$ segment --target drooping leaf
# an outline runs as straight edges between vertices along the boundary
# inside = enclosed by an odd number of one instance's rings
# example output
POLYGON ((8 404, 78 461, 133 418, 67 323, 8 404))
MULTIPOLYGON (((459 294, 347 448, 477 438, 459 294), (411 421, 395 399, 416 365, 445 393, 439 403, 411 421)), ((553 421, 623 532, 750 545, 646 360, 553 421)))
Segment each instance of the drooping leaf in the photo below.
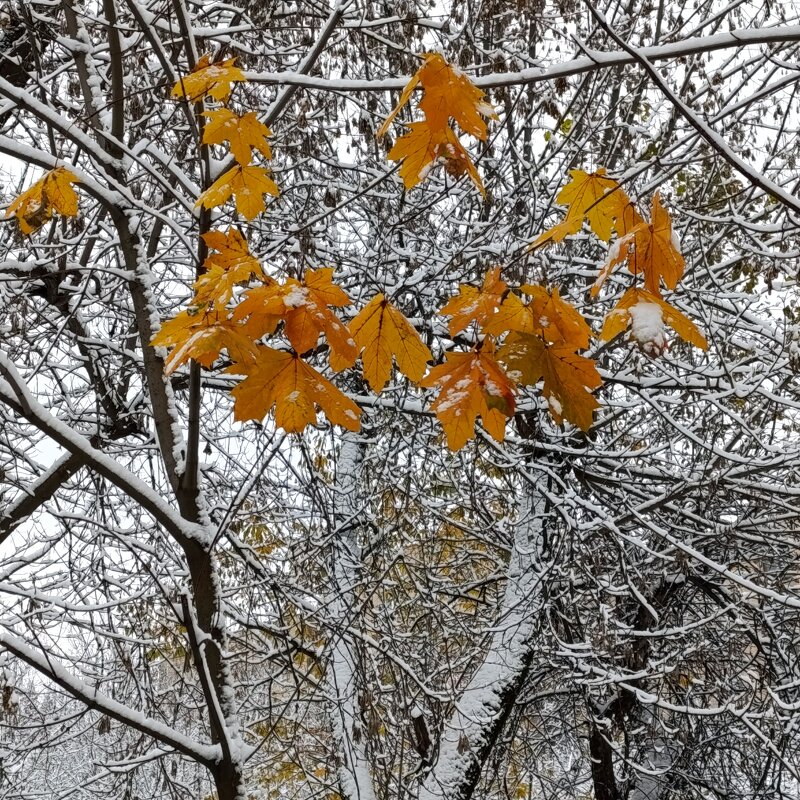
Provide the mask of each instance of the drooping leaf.
POLYGON ((309 424, 316 424, 318 407, 331 422, 352 431, 359 431, 361 409, 316 370, 300 358, 297 354, 260 346, 255 360, 242 370, 247 377, 231 391, 235 399, 234 414, 236 420, 262 420, 275 405, 275 422, 289 433, 299 433, 309 424))
POLYGON ((521 287, 521 291, 531 296, 530 303, 525 303, 516 295, 511 293, 506 296, 498 312, 488 320, 484 326, 484 332, 498 336, 507 331, 522 333, 538 334, 551 343, 567 343, 575 349, 588 347, 591 329, 576 308, 561 298, 557 287, 550 293, 542 286, 526 284, 521 287))
POLYGON ((685 341, 703 350, 707 349, 707 341, 693 322, 677 309, 658 296, 644 289, 632 287, 626 291, 621 299, 606 317, 600 336, 604 341, 609 341, 631 326, 631 337, 638 341, 647 352, 658 356, 666 344, 662 325, 667 324, 685 341))
POLYGON ((279 188, 269 176, 267 170, 258 166, 245 166, 237 165, 223 174, 206 190, 200 195, 195 205, 211 208, 223 205, 232 195, 235 200, 237 211, 250 221, 266 209, 263 195, 279 196, 279 188))
POLYGON ((211 55, 205 54, 198 61, 192 72, 178 80, 172 88, 171 97, 176 98, 184 98, 189 101, 193 102, 207 96, 219 101, 225 100, 231 94, 233 82, 246 82, 245 74, 234 65, 236 58, 227 59, 221 63, 211 64, 211 55))
POLYGON ((484 427, 496 441, 504 440, 506 421, 513 416, 515 409, 515 383, 495 358, 494 349, 491 339, 487 338, 481 348, 468 352, 450 352, 446 354, 447 362, 433 368, 419 385, 429 388, 437 388, 440 392, 431 407, 445 430, 449 448, 455 452, 474 436, 475 421, 480 415, 484 427))
POLYGON ((627 259, 630 271, 635 275, 644 275, 644 287, 653 294, 660 296, 662 279, 668 289, 674 289, 682 276, 685 268, 685 262, 681 253, 679 243, 673 232, 671 218, 660 202, 659 193, 654 193, 652 205, 652 222, 642 221, 636 225, 624 236, 612 243, 601 271, 592 288, 592 295, 596 296, 604 282, 616 265, 627 259))
POLYGON ((591 288, 591 293, 592 297, 596 297, 599 293, 602 287, 616 266, 624 260, 628 258, 628 251, 633 245, 636 227, 631 231, 613 241, 609 246, 606 256, 595 281, 591 288))
POLYGON ((165 362, 165 371, 168 375, 190 359, 197 361, 208 369, 218 357, 223 349, 227 350, 232 361, 242 364, 248 363, 255 358, 255 344, 222 312, 191 308, 181 312, 175 317, 162 323, 160 330, 151 341, 151 346, 174 347, 165 362))
POLYGON ((409 132, 396 140, 394 145, 387 155, 388 160, 402 161, 399 173, 407 189, 413 188, 425 179, 436 162, 440 159, 449 173, 459 177, 466 172, 484 197, 485 189, 474 163, 450 127, 434 132, 424 121, 408 124, 409 132))
POLYGON ((593 420, 593 411, 600 405, 588 389, 598 388, 603 383, 593 360, 577 354, 570 343, 547 344, 540 336, 527 333, 512 333, 497 355, 508 365, 510 374, 523 384, 534 385, 543 379, 543 395, 547 400, 552 415, 559 424, 564 420, 568 420, 585 431, 591 427, 593 420))
POLYGON ((467 284, 460 284, 459 289, 459 294, 451 299, 440 309, 439 313, 444 316, 452 316, 448 326, 451 337, 463 330, 474 320, 482 327, 494 316, 501 303, 508 286, 500 277, 500 267, 495 267, 487 271, 482 288, 477 288, 467 284))
POLYGON ((668 289, 674 289, 685 271, 685 264, 677 237, 673 232, 671 217, 661 203, 657 191, 652 198, 652 221, 650 225, 640 224, 634 228, 636 237, 633 256, 636 264, 634 272, 641 271, 645 274, 645 288, 659 296, 661 279, 668 289))
POLYGON ((71 184, 79 182, 79 178, 74 173, 63 167, 59 167, 45 175, 42 193, 44 202, 60 215, 73 217, 78 215, 78 197, 71 184))
POLYGON ((62 166, 49 172, 11 202, 6 211, 6 217, 16 216, 22 233, 31 234, 51 218, 55 211, 63 216, 78 216, 78 198, 72 184, 80 181, 76 175, 62 166))
POLYGON ((384 135, 398 112, 409 100, 413 91, 420 84, 425 92, 420 104, 431 132, 443 131, 449 127, 449 118, 453 118, 465 132, 485 141, 487 134, 487 127, 482 117, 498 119, 494 109, 485 101, 483 92, 479 89, 458 68, 451 66, 439 53, 428 53, 423 64, 406 86, 397 105, 389 115, 377 133, 379 137, 384 135))
POLYGON ((203 113, 208 118, 203 133, 203 144, 219 144, 225 141, 229 141, 232 154, 238 163, 244 166, 249 165, 252 155, 252 150, 256 150, 269 160, 272 156, 271 150, 266 138, 271 135, 270 129, 259 121, 255 112, 250 112, 241 116, 226 108, 205 112, 203 113))
POLYGON ((379 138, 383 136, 387 133, 392 122, 402 108, 409 100, 414 90, 419 84, 419 70, 411 78, 404 88, 399 100, 397 104, 387 117, 375 135, 379 138))
MULTIPOLYGON (((415 383, 420 381, 425 373, 427 362, 432 359, 432 355, 416 330, 400 311, 381 294, 377 294, 350 323, 349 330, 359 351, 363 351, 362 357, 364 377, 375 392, 380 393, 390 378, 393 358, 402 373, 415 383)), ((335 370, 344 366, 332 358, 331 364, 335 370)))
POLYGON ((209 247, 220 251, 211 254, 206 258, 203 265, 206 270, 194 284, 195 294, 192 303, 197 306, 212 303, 219 307, 227 304, 232 297, 234 288, 237 284, 249 281, 253 275, 271 284, 271 280, 264 275, 259 261, 250 254, 246 239, 234 228, 229 228, 226 234, 221 231, 211 231, 203 234, 203 239, 209 247))
POLYGON ((308 270, 303 283, 289 277, 283 285, 275 283, 248 290, 246 297, 234 310, 233 317, 237 321, 250 318, 284 319, 287 338, 296 352, 303 353, 316 347, 320 334, 324 333, 335 359, 335 368, 340 369, 354 365, 357 355, 356 343, 348 330, 328 306, 340 307, 350 305, 351 301, 344 291, 332 281, 333 270, 328 268, 317 270, 308 270))
POLYGON ((541 234, 530 246, 531 250, 550 242, 559 242, 568 235, 577 232, 581 229, 584 219, 587 219, 594 233, 604 241, 609 242, 614 230, 627 229, 633 218, 637 224, 641 220, 629 198, 616 180, 605 176, 605 169, 590 174, 582 170, 570 170, 571 180, 560 192, 556 199, 559 204, 568 206, 568 211, 562 222, 541 234))

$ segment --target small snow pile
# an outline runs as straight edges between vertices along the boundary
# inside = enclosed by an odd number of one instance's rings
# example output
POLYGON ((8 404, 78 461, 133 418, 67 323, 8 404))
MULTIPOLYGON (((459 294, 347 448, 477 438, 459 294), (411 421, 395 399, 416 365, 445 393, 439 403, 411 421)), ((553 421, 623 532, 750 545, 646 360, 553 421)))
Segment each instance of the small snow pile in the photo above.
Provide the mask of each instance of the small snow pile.
POLYGON ((306 304, 308 299, 308 292, 307 287, 293 286, 289 292, 283 297, 283 303, 285 308, 295 308, 306 304))
POLYGON ((659 356, 667 346, 662 310, 658 304, 640 301, 628 309, 631 319, 631 336, 638 342, 645 353, 652 356, 659 356))

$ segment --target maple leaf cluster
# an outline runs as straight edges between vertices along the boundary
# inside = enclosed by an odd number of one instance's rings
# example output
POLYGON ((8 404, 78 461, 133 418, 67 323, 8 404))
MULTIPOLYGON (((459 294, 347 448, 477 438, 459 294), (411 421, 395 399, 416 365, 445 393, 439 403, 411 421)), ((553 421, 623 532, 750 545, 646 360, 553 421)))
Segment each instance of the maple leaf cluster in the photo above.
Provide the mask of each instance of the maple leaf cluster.
POLYGON ((691 320, 662 298, 661 284, 674 291, 684 273, 685 263, 669 214, 663 206, 657 191, 653 196, 650 222, 643 217, 618 182, 606 175, 603 169, 590 174, 578 169, 570 171, 571 179, 557 197, 557 202, 568 207, 565 219, 542 234, 531 244, 531 250, 552 242, 560 242, 568 235, 579 232, 585 220, 597 236, 609 245, 607 257, 590 292, 595 297, 616 266, 626 261, 632 274, 643 281, 643 287, 630 287, 606 317, 600 338, 608 342, 630 327, 632 336, 648 354, 658 356, 666 348, 666 341, 663 326, 668 325, 684 340, 702 349, 708 348, 706 340, 691 320))
MULTIPOLYGON (((427 369, 434 357, 413 324, 380 292, 346 324, 337 314, 353 304, 346 292, 333 281, 333 269, 307 269, 302 279, 288 277, 280 283, 266 274, 238 229, 202 234, 211 253, 205 260, 189 307, 164 324, 151 344, 173 348, 164 365, 169 373, 192 359, 210 369, 225 350, 228 371, 244 377, 232 391, 236 420, 263 419, 274 407, 276 424, 293 433, 316 423, 319 410, 333 423, 357 431, 362 410, 303 357, 326 353, 334 373, 354 366, 361 357, 363 379, 379 394, 390 380, 393 364, 413 383, 438 392, 430 407, 444 428, 449 448, 457 450, 474 437, 477 418, 492 437, 501 442, 522 387, 539 385, 553 419, 588 429, 599 404, 593 393, 602 383, 594 361, 585 355, 592 333, 583 316, 554 289, 525 283, 515 292, 500 278, 500 266, 489 270, 480 288, 464 284, 439 312, 449 320, 451 338, 473 325, 474 345, 469 351, 448 350, 442 363, 427 369), (281 336, 278 348, 264 343, 281 336)), ((563 221, 541 235, 531 247, 559 241, 581 229, 585 220, 602 240, 613 243, 592 293, 596 293, 615 266, 626 259, 632 272, 643 277, 645 287, 631 287, 606 320, 601 337, 611 338, 630 326, 636 338, 655 342, 662 319, 691 343, 704 348, 706 342, 691 322, 660 297, 660 282, 673 289, 683 273, 683 260, 672 235, 671 220, 655 195, 651 224, 644 219, 619 185, 601 170, 592 174, 573 169, 571 180, 557 198, 569 208, 563 221)), ((483 193, 482 181, 451 126, 451 119, 464 131, 484 141, 488 132, 484 118, 496 116, 479 89, 438 54, 428 54, 379 132, 381 136, 418 85, 425 91, 419 105, 426 119, 412 123, 387 156, 403 162, 399 171, 408 189, 420 182, 438 159, 453 174, 468 174, 483 193)), ((234 196, 237 210, 249 220, 264 210, 263 194, 278 194, 266 171, 249 163, 255 151, 270 159, 269 131, 253 113, 237 114, 227 107, 204 112, 203 144, 229 143, 236 164, 201 195, 197 204, 213 208, 234 196)), ((245 80, 231 60, 215 65, 206 58, 173 88, 173 95, 197 102, 207 97, 226 102, 234 82, 245 80)))
MULTIPOLYGON (((477 418, 497 441, 503 440, 507 421, 514 417, 519 387, 539 385, 553 418, 589 430, 598 402, 593 393, 602 383, 594 361, 578 352, 588 350, 592 331, 579 311, 560 296, 559 289, 525 283, 513 292, 500 277, 500 266, 489 270, 480 288, 464 284, 439 312, 449 320, 451 338, 473 325, 476 344, 468 351, 448 350, 444 362, 427 370, 434 357, 413 324, 380 292, 346 324, 336 312, 353 304, 346 292, 333 281, 333 269, 307 269, 302 279, 288 277, 280 283, 266 274, 237 227, 202 233, 209 252, 202 265, 189 306, 163 325, 150 344, 171 348, 164 367, 169 374, 192 359, 209 370, 226 351, 227 370, 244 378, 232 391, 236 420, 262 420, 274 407, 276 423, 291 433, 316 423, 319 410, 333 423, 354 431, 360 428, 361 409, 302 357, 306 354, 327 352, 333 372, 351 368, 361 357, 363 379, 379 394, 390 380, 393 365, 414 384, 438 391, 431 408, 443 426, 450 449, 457 450, 474 437, 477 418), (268 346, 263 339, 282 335, 280 347, 268 346)), ((531 244, 531 250, 579 232, 585 223, 610 249, 590 293, 595 297, 614 269, 624 261, 642 285, 629 287, 605 319, 599 338, 609 341, 627 329, 645 351, 658 356, 666 346, 663 325, 668 325, 684 340, 704 350, 708 344, 695 325, 661 296, 661 285, 675 289, 686 267, 669 216, 656 192, 648 222, 616 181, 601 170, 591 173, 576 169, 556 200, 568 208, 564 220, 543 233, 531 244)), ((237 113, 227 106, 234 84, 247 80, 232 58, 215 64, 206 56, 172 88, 173 97, 193 102, 204 123, 202 145, 228 143, 235 164, 199 196, 196 205, 211 209, 234 198, 237 211, 249 221, 265 210, 264 196, 280 194, 265 168, 251 164, 254 152, 269 160, 272 154, 267 138, 272 133, 253 112, 237 113), (206 111, 205 98, 224 104, 206 111)), ((400 101, 378 133, 382 135, 418 85, 425 91, 419 105, 426 119, 409 125, 410 132, 397 141, 387 158, 403 162, 399 171, 408 189, 418 184, 438 159, 455 175, 469 174, 483 194, 481 178, 450 124, 452 118, 463 131, 485 141, 488 132, 484 117, 497 118, 481 91, 439 54, 431 53, 403 91, 400 101)), ((54 214, 77 215, 76 175, 62 166, 46 174, 10 204, 5 216, 15 215, 24 234, 32 233, 54 214)))
POLYGON ((321 336, 326 342, 332 368, 337 371, 353 366, 363 350, 363 375, 374 391, 381 392, 390 377, 393 358, 401 371, 413 380, 420 380, 432 355, 414 328, 396 307, 380 293, 345 326, 334 310, 353 305, 345 291, 332 281, 333 269, 307 270, 302 281, 290 277, 280 283, 265 275, 259 262, 250 254, 243 235, 233 227, 225 233, 214 231, 204 234, 206 244, 218 252, 209 255, 204 265, 206 270, 194 283, 195 293, 188 308, 164 323, 151 344, 173 348, 165 363, 168 374, 192 358, 209 369, 225 349, 231 363, 227 370, 245 377, 233 390, 235 419, 240 420, 263 419, 274 406, 276 423, 289 432, 298 432, 317 421, 317 408, 332 422, 351 430, 359 430, 361 409, 301 356, 318 348, 321 336), (265 337, 275 335, 279 328, 292 349, 277 349, 258 342, 265 337), (253 282, 256 278, 261 284, 235 292, 236 285, 253 282))
POLYGON ((591 390, 600 386, 601 380, 593 361, 576 353, 589 345, 591 330, 577 309, 562 299, 556 287, 551 292, 542 286, 525 284, 514 294, 500 277, 500 268, 488 270, 482 288, 461 284, 458 294, 441 309, 441 313, 450 317, 449 329, 452 337, 474 322, 483 337, 471 353, 450 353, 446 364, 433 369, 422 385, 438 387, 439 394, 433 408, 446 431, 451 449, 458 449, 472 436, 475 419, 480 416, 487 431, 498 441, 503 440, 506 420, 514 415, 518 385, 534 386, 543 380, 542 392, 557 423, 567 420, 585 430, 591 426, 594 409, 599 405, 591 390), (496 346, 500 337, 505 337, 502 346, 496 346), (519 294, 530 297, 527 302, 519 294))
MULTIPOLYGON (((202 145, 211 145, 229 142, 231 152, 237 164, 223 174, 199 196, 196 205, 209 209, 223 205, 233 196, 237 212, 250 221, 266 209, 264 195, 279 196, 279 189, 266 168, 250 164, 254 151, 271 160, 272 152, 266 139, 272 132, 252 111, 240 115, 227 107, 202 112, 204 118, 202 145)), ((192 72, 178 80, 172 90, 172 97, 200 103, 207 97, 227 103, 233 88, 233 83, 246 81, 245 75, 235 64, 235 58, 212 64, 209 55, 204 55, 197 63, 192 72)))
POLYGON ((384 122, 376 135, 383 136, 402 107, 409 101, 414 90, 420 85, 425 93, 418 105, 424 116, 424 121, 408 123, 408 132, 397 140, 387 155, 389 160, 402 161, 399 172, 406 188, 410 189, 422 182, 436 163, 440 160, 449 174, 458 177, 467 174, 484 197, 485 189, 475 165, 450 124, 451 117, 464 132, 484 141, 487 137, 487 126, 483 117, 498 119, 494 109, 486 101, 483 93, 459 70, 437 53, 429 53, 424 58, 423 64, 404 89, 397 105, 384 122))
MULTIPOLYGON (((359 430, 361 409, 301 356, 318 348, 321 336, 327 346, 331 368, 336 372, 353 366, 363 350, 364 379, 379 393, 389 380, 393 358, 404 375, 420 381, 432 356, 415 329, 395 306, 379 293, 346 327, 335 311, 353 304, 346 292, 332 281, 333 269, 306 270, 303 281, 290 277, 280 283, 265 274, 240 231, 232 227, 227 232, 209 231, 202 236, 211 252, 204 261, 188 308, 164 323, 150 344, 173 348, 164 364, 168 374, 192 359, 209 369, 225 350, 230 364, 227 370, 245 377, 233 390, 235 419, 263 419, 274 406, 276 423, 289 432, 299 432, 316 421, 320 409, 330 421, 351 430, 359 430), (278 328, 291 349, 270 347, 261 341, 278 333, 278 328)), ((238 212, 250 221, 265 209, 263 194, 277 195, 279 190, 263 168, 249 164, 255 151, 270 159, 269 130, 253 112, 238 114, 226 107, 201 113, 205 118, 202 143, 207 145, 227 142, 237 164, 201 194, 196 204, 209 208, 224 204, 233 194, 238 212)), ((232 59, 215 65, 205 56, 191 73, 176 83, 172 96, 196 102, 208 97, 227 102, 233 83, 246 80, 232 59)))

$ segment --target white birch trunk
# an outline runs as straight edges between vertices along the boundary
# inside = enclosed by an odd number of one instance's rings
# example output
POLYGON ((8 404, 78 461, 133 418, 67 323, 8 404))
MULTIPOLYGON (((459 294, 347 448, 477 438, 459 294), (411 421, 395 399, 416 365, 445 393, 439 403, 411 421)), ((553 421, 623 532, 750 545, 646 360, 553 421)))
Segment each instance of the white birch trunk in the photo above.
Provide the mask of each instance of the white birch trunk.
POLYGON ((376 800, 365 746, 366 736, 359 707, 357 680, 359 672, 358 656, 352 642, 344 633, 358 613, 357 588, 361 569, 360 518, 364 512, 360 476, 363 459, 363 446, 357 434, 344 433, 337 463, 336 479, 332 569, 333 590, 328 607, 332 629, 332 639, 325 679, 330 702, 330 718, 337 760, 337 772, 343 800, 376 800))
POLYGON ((492 742, 498 734, 530 663, 533 636, 538 626, 543 605, 542 582, 545 570, 539 558, 544 516, 544 500, 535 487, 525 486, 508 569, 508 579, 500 612, 490 632, 490 642, 485 656, 455 704, 455 708, 444 724, 438 743, 438 756, 419 793, 419 800, 467 800, 473 792, 492 742))

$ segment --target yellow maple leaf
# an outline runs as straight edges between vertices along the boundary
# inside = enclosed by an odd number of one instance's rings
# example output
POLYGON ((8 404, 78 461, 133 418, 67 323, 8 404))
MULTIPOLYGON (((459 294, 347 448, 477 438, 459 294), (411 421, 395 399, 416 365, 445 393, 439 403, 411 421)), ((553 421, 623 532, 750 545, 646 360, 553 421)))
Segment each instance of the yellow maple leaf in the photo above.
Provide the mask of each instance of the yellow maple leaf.
POLYGON ((289 433, 299 433, 309 424, 317 424, 317 406, 331 422, 352 431, 359 431, 361 409, 325 378, 296 354, 262 346, 258 348, 257 359, 243 368, 246 378, 231 391, 235 399, 234 416, 236 420, 263 419, 275 405, 275 422, 289 433))
POLYGON ((499 310, 484 325, 483 331, 497 336, 507 331, 522 333, 538 334, 549 343, 568 343, 574 348, 586 349, 591 335, 591 330, 583 317, 575 307, 561 298, 557 287, 550 293, 543 286, 525 284, 521 287, 521 291, 531 296, 530 303, 524 303, 517 295, 510 293, 505 297, 499 310))
POLYGON ((533 385, 543 380, 543 395, 547 400, 551 414, 559 425, 565 418, 585 431, 591 427, 593 420, 593 411, 600 405, 588 389, 598 388, 602 382, 593 360, 577 354, 570 343, 548 344, 540 336, 527 333, 512 333, 497 355, 509 366, 509 373, 523 384, 533 385))
POLYGON ((208 368, 218 358, 222 350, 226 349, 233 362, 247 364, 255 358, 255 346, 226 315, 219 312, 202 309, 191 308, 181 312, 175 317, 162 323, 160 330, 151 341, 152 346, 174 347, 165 362, 165 371, 168 375, 191 358, 208 368))
POLYGON ((493 108, 484 100, 484 93, 473 84, 462 71, 451 65, 438 53, 428 53, 420 68, 406 86, 397 105, 389 115, 377 133, 379 137, 384 135, 400 109, 408 102, 414 89, 420 84, 425 91, 420 106, 426 118, 426 122, 431 132, 443 131, 449 127, 449 118, 453 118, 465 132, 485 141, 487 134, 487 125, 481 117, 498 118, 493 108))
POLYGON ((506 421, 513 416, 515 409, 514 389, 515 383, 495 358, 493 342, 488 337, 479 349, 468 352, 450 352, 446 354, 447 362, 434 367, 420 384, 424 387, 439 389, 439 394, 431 407, 445 430, 449 448, 453 451, 459 450, 468 441, 473 438, 475 421, 480 415, 484 428, 496 441, 504 440, 506 421))
POLYGON ((671 219, 661 203, 657 191, 652 198, 652 221, 641 220, 624 235, 612 243, 605 261, 591 291, 592 295, 596 296, 605 281, 616 265, 627 259, 630 271, 635 275, 640 274, 644 276, 644 285, 647 290, 660 296, 660 285, 662 280, 668 289, 674 289, 685 271, 685 263, 676 237, 673 233, 671 219))
POLYGON ((231 300, 234 288, 237 284, 249 281, 253 275, 271 283, 263 273, 260 262, 251 255, 246 241, 240 232, 233 228, 229 228, 226 234, 221 231, 210 231, 201 235, 208 246, 220 252, 208 255, 203 264, 205 271, 194 284, 195 292, 192 304, 198 307, 212 303, 223 307, 231 300))
POLYGON ((251 220, 266 209, 263 195, 279 196, 280 191, 263 167, 237 165, 223 174, 206 190, 200 195, 195 205, 210 208, 222 205, 232 196, 235 198, 236 208, 246 219, 251 220))
POLYGON ((417 74, 424 89, 424 95, 419 104, 431 129, 444 129, 447 125, 451 116, 465 132, 485 141, 487 136, 487 126, 482 116, 499 119, 492 106, 487 103, 483 92, 474 85, 461 70, 451 65, 438 53, 427 54, 425 62, 417 74))
POLYGON ((6 211, 6 218, 16 215, 22 234, 31 234, 51 218, 54 211, 63 216, 78 216, 78 199, 72 184, 80 181, 76 175, 62 166, 49 172, 11 202, 6 211))
POLYGON ((201 236, 208 247, 219 252, 209 254, 204 262, 205 266, 217 265, 227 270, 239 269, 244 266, 248 268, 252 274, 262 275, 261 263, 250 253, 248 244, 244 236, 235 228, 229 227, 227 232, 219 231, 208 231, 201 236))
POLYGON ((409 133, 397 139, 394 145, 387 155, 388 160, 402 161, 399 173, 407 189, 413 188, 425 179, 436 162, 441 159, 449 173, 457 177, 467 173, 483 196, 485 196, 485 189, 474 163, 450 127, 433 132, 426 121, 408 124, 409 133))
POLYGON ((442 315, 452 317, 448 326, 451 337, 467 327, 472 321, 476 321, 479 325, 484 325, 494 316, 501 304, 507 289, 507 284, 500 279, 500 266, 487 270, 482 287, 478 288, 467 284, 460 284, 458 295, 449 299, 447 303, 438 311, 442 315))
POLYGON ((609 341, 632 325, 632 337, 638 341, 646 351, 657 356, 664 348, 665 344, 660 325, 664 323, 670 327, 685 341, 703 350, 707 350, 707 341, 691 320, 660 297, 644 289, 631 287, 624 294, 618 303, 606 317, 600 336, 604 341, 609 341))
POLYGON ((559 204, 568 206, 567 214, 562 222, 541 234, 529 247, 533 249, 550 242, 559 242, 567 235, 578 232, 586 218, 597 236, 606 242, 610 241, 614 230, 625 229, 632 223, 630 217, 634 214, 641 220, 629 198, 616 180, 606 177, 604 168, 590 174, 582 170, 570 170, 571 180, 560 192, 556 199, 559 204))
POLYGON ((304 283, 289 277, 285 283, 257 287, 248 291, 246 297, 234 310, 233 316, 236 321, 249 317, 265 317, 269 319, 283 319, 285 323, 285 333, 293 348, 301 354, 316 347, 320 334, 324 333, 335 359, 331 362, 336 370, 354 365, 357 355, 356 344, 349 331, 328 306, 343 307, 351 304, 349 297, 341 288, 332 282, 333 269, 325 268, 318 270, 307 270, 304 283))
POLYGON ((272 158, 271 149, 265 137, 272 135, 270 129, 259 121, 255 112, 250 112, 241 116, 226 108, 204 112, 208 119, 203 132, 202 144, 219 144, 225 141, 229 141, 232 154, 238 163, 244 166, 249 165, 252 155, 252 150, 255 149, 268 159, 272 158))
POLYGON ((172 88, 171 97, 176 98, 182 98, 194 102, 208 95, 219 102, 224 100, 231 94, 233 82, 246 82, 245 74, 234 65, 236 59, 232 58, 216 64, 211 63, 209 54, 205 54, 198 61, 191 73, 180 78, 172 88))
POLYGON ((78 196, 72 187, 73 183, 79 182, 79 178, 73 173, 62 166, 45 175, 42 193, 44 203, 63 216, 78 216, 78 196))
MULTIPOLYGON (((349 330, 359 351, 363 351, 362 357, 364 377, 375 392, 380 393, 390 378, 393 358, 399 370, 413 382, 419 382, 425 373, 427 362, 433 358, 430 351, 421 339, 418 333, 402 313, 386 299, 383 294, 377 294, 350 323, 349 330)), ((332 357, 331 364, 335 369, 345 367, 332 357)))

